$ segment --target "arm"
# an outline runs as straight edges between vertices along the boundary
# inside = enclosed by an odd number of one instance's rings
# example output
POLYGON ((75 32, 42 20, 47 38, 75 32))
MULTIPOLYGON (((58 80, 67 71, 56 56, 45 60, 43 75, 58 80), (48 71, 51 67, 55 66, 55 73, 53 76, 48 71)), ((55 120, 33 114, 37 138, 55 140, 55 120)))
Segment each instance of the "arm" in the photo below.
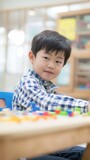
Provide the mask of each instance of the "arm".
POLYGON ((29 83, 27 83, 27 79, 26 79, 23 87, 23 91, 26 95, 27 94, 28 99, 27 106, 25 107, 29 106, 29 102, 31 101, 35 102, 39 107, 40 105, 40 109, 43 110, 53 110, 57 108, 55 107, 61 106, 64 110, 67 106, 67 110, 69 108, 70 110, 70 108, 74 109, 76 107, 80 107, 83 113, 84 111, 85 113, 85 109, 87 112, 87 109, 88 101, 77 99, 76 99, 72 97, 60 94, 48 93, 47 92, 44 87, 39 84, 38 84, 36 80, 31 79, 29 83))
POLYGON ((26 108, 30 106, 30 102, 35 102, 36 104, 36 105, 40 106, 40 110, 54 110, 58 107, 60 106, 64 109, 72 109, 70 108, 74 109, 76 107, 80 107, 82 112, 83 112, 87 111, 88 101, 80 100, 81 99, 76 99, 72 97, 60 94, 48 93, 47 92, 45 88, 37 82, 38 81, 30 77, 29 81, 28 78, 25 78, 23 82, 21 82, 19 86, 17 88, 14 94, 13 102, 13 106, 16 105, 20 106, 24 106, 26 108))

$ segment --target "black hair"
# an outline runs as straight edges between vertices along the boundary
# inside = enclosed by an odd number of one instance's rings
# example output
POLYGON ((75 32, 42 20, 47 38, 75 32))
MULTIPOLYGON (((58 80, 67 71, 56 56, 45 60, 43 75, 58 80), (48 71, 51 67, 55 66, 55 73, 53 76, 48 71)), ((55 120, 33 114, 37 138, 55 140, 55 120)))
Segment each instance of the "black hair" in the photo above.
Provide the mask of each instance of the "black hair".
POLYGON ((56 53, 61 52, 59 51, 64 52, 65 59, 64 61, 64 65, 65 65, 67 61, 70 56, 71 52, 71 44, 70 40, 65 37, 57 32, 55 31, 49 30, 45 30, 35 36, 32 41, 31 49, 34 55, 36 56, 38 51, 42 50, 40 49, 45 49, 46 51, 47 52, 56 51, 56 53))

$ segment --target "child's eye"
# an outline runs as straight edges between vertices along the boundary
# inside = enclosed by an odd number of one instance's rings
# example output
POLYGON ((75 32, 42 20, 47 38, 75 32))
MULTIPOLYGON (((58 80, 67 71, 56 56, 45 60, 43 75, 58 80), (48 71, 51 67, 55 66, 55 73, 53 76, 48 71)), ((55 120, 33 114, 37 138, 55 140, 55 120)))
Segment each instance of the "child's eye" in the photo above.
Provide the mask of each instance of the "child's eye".
POLYGON ((57 64, 62 63, 60 61, 56 61, 57 64))
POLYGON ((42 57, 47 60, 50 58, 46 57, 42 57))

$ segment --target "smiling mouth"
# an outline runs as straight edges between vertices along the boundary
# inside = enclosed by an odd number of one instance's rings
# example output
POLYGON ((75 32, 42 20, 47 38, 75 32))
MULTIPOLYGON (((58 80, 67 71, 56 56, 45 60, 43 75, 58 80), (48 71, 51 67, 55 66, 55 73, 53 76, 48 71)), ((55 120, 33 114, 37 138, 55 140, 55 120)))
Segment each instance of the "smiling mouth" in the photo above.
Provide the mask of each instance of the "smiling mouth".
POLYGON ((55 74, 53 72, 49 71, 43 71, 50 74, 55 74))

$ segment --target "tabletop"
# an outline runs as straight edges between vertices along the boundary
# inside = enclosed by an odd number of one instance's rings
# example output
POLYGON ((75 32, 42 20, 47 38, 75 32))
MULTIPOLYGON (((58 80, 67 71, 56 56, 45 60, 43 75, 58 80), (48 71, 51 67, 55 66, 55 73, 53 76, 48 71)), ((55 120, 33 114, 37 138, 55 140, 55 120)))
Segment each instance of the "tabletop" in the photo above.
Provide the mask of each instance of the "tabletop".
POLYGON ((46 120, 42 119, 37 121, 32 121, 12 122, 0 121, 0 159, 7 160, 12 160, 16 159, 20 157, 30 157, 30 158, 45 154, 50 153, 76 145, 84 143, 90 144, 90 117, 81 116, 71 117, 63 117, 63 116, 56 119, 48 119, 46 120))

